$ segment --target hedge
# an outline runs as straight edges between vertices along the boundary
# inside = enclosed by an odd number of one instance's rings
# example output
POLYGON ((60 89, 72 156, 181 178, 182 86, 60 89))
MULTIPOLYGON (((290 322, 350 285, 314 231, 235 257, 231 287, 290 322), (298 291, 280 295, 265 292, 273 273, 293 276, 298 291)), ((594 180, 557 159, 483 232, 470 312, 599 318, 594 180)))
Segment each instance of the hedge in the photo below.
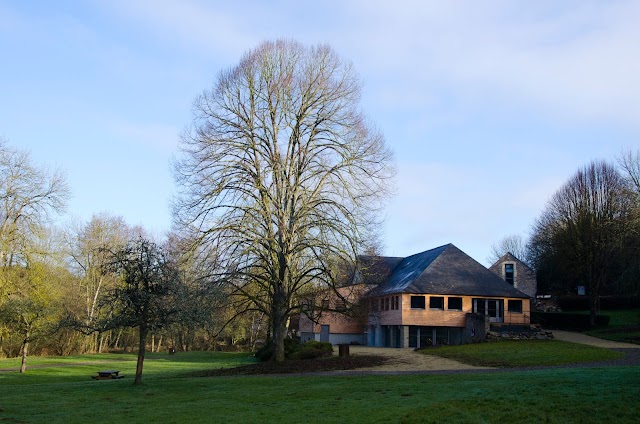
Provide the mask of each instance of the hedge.
MULTIPOLYGON (((636 308, 640 306, 640 296, 621 296, 608 295, 599 297, 600 309, 610 310, 636 308)), ((587 296, 566 295, 557 297, 558 304, 563 311, 582 311, 590 309, 590 298, 587 296)))
MULTIPOLYGON (((532 312, 531 317, 532 322, 539 324, 544 328, 566 330, 587 330, 591 328, 589 314, 567 313, 541 312, 532 312)), ((610 317, 605 315, 598 315, 596 318, 596 326, 608 326, 610 317)))

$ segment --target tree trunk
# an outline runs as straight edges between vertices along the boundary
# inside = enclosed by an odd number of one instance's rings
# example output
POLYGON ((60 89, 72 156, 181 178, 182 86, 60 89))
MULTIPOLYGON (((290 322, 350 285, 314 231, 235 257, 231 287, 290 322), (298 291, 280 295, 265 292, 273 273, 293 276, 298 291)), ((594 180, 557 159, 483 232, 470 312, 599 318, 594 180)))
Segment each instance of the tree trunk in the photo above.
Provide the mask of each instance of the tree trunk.
POLYGON ((597 293, 594 293, 593 290, 591 294, 590 292, 590 324, 592 327, 596 325, 597 320, 598 308, 599 310, 598 299, 599 297, 597 293))
POLYGON ((273 308, 273 315, 272 319, 273 325, 273 336, 274 350, 272 359, 277 362, 285 361, 284 341, 286 336, 286 313, 284 309, 282 301, 276 301, 273 308))
POLYGON ((162 334, 160 337, 156 348, 156 352, 160 352, 163 339, 163 338, 162 334))
POLYGON ((114 348, 118 348, 119 343, 122 333, 122 329, 120 329, 116 337, 116 339, 114 343, 114 348))
POLYGON ((142 384, 142 376, 143 366, 146 349, 146 343, 148 332, 146 324, 142 324, 139 329, 139 345, 137 361, 135 378, 134 385, 138 385, 142 384))
MULTIPOLYGON (((588 287, 589 292, 590 308, 590 324, 593 328, 596 324, 597 320, 597 315, 599 311, 599 289, 601 286, 600 282, 604 280, 604 278, 595 278, 590 275, 590 279, 588 287)), ((600 271, 601 273, 604 271, 600 271)))
POLYGON ((23 374, 27 371, 27 353, 29 349, 29 335, 30 337, 29 331, 31 327, 25 318, 26 327, 24 331, 24 338, 22 341, 22 361, 20 365, 20 373, 23 374))
POLYGON ((21 362, 20 373, 25 373, 26 371, 26 361, 28 352, 29 340, 29 334, 28 329, 25 335, 25 339, 24 339, 21 351, 21 357, 22 355, 21 362))

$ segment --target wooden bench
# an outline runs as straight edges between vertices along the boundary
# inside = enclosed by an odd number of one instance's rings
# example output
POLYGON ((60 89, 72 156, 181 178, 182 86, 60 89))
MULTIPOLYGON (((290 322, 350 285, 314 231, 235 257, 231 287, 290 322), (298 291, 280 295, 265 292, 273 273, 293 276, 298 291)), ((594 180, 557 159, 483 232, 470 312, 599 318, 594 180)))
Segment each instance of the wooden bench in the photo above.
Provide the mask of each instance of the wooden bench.
POLYGON ((124 375, 119 375, 120 371, 116 370, 102 370, 104 371, 99 371, 98 370, 97 375, 92 376, 92 379, 98 380, 102 380, 119 379, 124 377, 124 375))

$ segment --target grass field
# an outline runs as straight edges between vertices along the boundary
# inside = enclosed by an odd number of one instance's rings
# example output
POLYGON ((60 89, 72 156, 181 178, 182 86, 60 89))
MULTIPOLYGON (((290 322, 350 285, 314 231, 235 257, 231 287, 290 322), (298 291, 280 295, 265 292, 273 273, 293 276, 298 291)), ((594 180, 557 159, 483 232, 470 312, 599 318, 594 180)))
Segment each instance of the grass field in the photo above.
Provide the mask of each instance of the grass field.
MULTIPOLYGON (((31 358, 32 368, 24 375, 14 372, 0 372, 0 421, 32 423, 97 423, 118 422, 137 423, 160 422, 165 423, 256 422, 267 423, 316 422, 341 423, 518 422, 586 423, 608 421, 619 423, 636 422, 640 412, 640 367, 579 368, 533 371, 432 375, 365 376, 241 377, 197 378, 184 376, 197 370, 226 367, 253 361, 245 354, 203 353, 180 353, 175 355, 151 354, 146 362, 142 386, 132 386, 135 355, 88 355, 60 358, 31 358), (121 380, 93 381, 90 375, 103 368, 116 368, 129 376, 121 380)), ((18 360, 0 360, 0 370, 18 366, 18 360)))
POLYGON ((597 328, 584 332, 587 334, 604 339, 629 343, 640 344, 640 309, 629 309, 625 310, 605 310, 600 313, 610 316, 609 326, 597 328))
POLYGON ((524 367, 557 365, 603 361, 620 358, 623 354, 610 350, 601 348, 554 340, 522 340, 520 341, 505 341, 457 346, 446 346, 421 350, 421 353, 439 356, 478 366, 503 367, 524 367))

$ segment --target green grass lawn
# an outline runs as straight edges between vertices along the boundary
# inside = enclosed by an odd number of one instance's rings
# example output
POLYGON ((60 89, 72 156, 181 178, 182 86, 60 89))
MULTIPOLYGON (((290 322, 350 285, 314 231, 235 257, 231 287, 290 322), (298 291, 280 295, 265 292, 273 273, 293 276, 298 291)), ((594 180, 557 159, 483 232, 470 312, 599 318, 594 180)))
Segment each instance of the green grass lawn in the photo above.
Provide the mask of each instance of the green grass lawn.
MULTIPOLYGON (((84 380, 88 380, 100 370, 109 369, 116 369, 132 382, 135 375, 136 363, 137 358, 136 354, 94 354, 60 357, 27 357, 27 372, 23 375, 10 372, 0 372, 0 394, 4 384, 26 385, 55 382, 68 382, 72 383, 84 380)), ((143 382, 185 375, 185 373, 207 369, 229 367, 255 362, 254 358, 248 353, 189 352, 173 355, 165 353, 146 353, 143 372, 143 382)), ((20 366, 20 357, 9 359, 0 359, 0 370, 14 369, 18 370, 20 366)))
MULTIPOLYGON (((0 421, 32 423, 99 423, 116 422, 139 423, 157 422, 166 423, 245 423, 250 422, 273 423, 305 422, 342 423, 516 422, 587 423, 607 421, 622 423, 636 422, 640 412, 640 367, 580 368, 533 371, 453 374, 442 375, 254 377, 188 378, 183 376, 195 370, 224 367, 251 361, 246 355, 215 353, 179 353, 174 356, 155 353, 145 365, 144 385, 132 386, 135 355, 86 355, 67 358, 31 358, 35 366, 24 375, 14 372, 0 372, 0 421), (118 368, 129 376, 120 380, 94 381, 88 377, 100 368, 118 368)), ((15 366, 16 360, 0 360, 0 369, 15 366)))
POLYGON ((625 310, 607 310, 601 311, 601 314, 610 316, 610 321, 609 326, 596 328, 585 332, 585 334, 609 340, 629 343, 640 344, 640 309, 629 309, 625 310))
POLYGON ((620 358, 623 354, 607 349, 555 340, 522 340, 520 341, 505 341, 454 346, 443 346, 421 350, 420 353, 443 357, 478 366, 503 367, 519 367, 542 366, 603 361, 620 358))

